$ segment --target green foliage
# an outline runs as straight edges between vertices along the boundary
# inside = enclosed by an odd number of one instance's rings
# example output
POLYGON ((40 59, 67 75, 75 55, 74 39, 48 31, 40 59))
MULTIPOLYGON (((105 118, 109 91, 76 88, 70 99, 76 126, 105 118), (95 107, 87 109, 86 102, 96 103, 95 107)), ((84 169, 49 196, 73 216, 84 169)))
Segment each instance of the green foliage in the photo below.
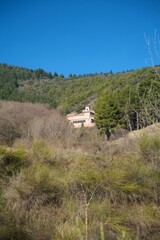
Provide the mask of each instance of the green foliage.
MULTIPOLYGON (((28 101, 34 103, 38 102, 48 104, 54 108, 59 107, 62 113, 66 114, 73 111, 81 111, 85 105, 95 100, 98 96, 102 100, 97 100, 101 102, 106 100, 104 96, 107 91, 108 95, 108 88, 112 99, 107 103, 110 107, 115 120, 112 119, 112 124, 117 126, 117 123, 131 130, 136 128, 137 126, 136 118, 137 114, 142 115, 143 121, 138 122, 138 126, 142 127, 149 124, 154 121, 157 120, 159 115, 152 110, 147 110, 152 117, 150 121, 144 117, 146 113, 145 111, 146 107, 145 107, 150 101, 156 109, 159 105, 159 100, 160 88, 159 79, 151 68, 145 68, 134 71, 111 74, 90 74, 78 77, 74 74, 69 74, 68 79, 66 79, 62 73, 59 77, 56 71, 53 75, 53 79, 51 73, 47 73, 42 69, 33 70, 11 66, 4 64, 0 64, 0 99, 9 99, 24 102, 28 101), (111 103, 115 106, 111 108, 111 103)), ((157 71, 160 67, 156 67, 157 71)))
POLYGON ((48 146, 47 145, 45 141, 41 139, 42 140, 34 140, 32 146, 32 158, 34 158, 35 162, 48 161, 49 163, 49 160, 53 157, 53 153, 52 149, 48 146))
POLYGON ((118 104, 117 94, 114 94, 108 89, 107 93, 106 93, 100 97, 98 99, 96 102, 94 109, 95 109, 95 120, 97 127, 103 130, 107 135, 107 137, 109 137, 112 130, 114 130, 118 125, 120 128, 121 113, 118 104))
POLYGON ((53 77, 54 78, 58 77, 58 76, 57 72, 54 72, 53 77))
POLYGON ((160 79, 155 77, 153 73, 151 74, 146 69, 147 76, 142 75, 141 77, 141 72, 135 72, 135 76, 140 78, 137 82, 136 77, 134 83, 130 78, 125 80, 131 80, 126 82, 119 81, 122 79, 114 81, 111 85, 107 90, 108 91, 103 91, 97 99, 95 105, 95 120, 97 127, 106 132, 109 138, 110 132, 116 128, 122 127, 130 130, 139 129, 147 126, 159 121, 160 112, 159 114, 160 100, 159 99, 160 93, 160 79), (149 73, 151 77, 148 77, 149 73))
POLYGON ((81 189, 81 191, 86 193, 87 195, 87 199, 89 199, 91 197, 92 193, 96 191, 101 182, 103 177, 102 174, 101 170, 99 169, 97 165, 86 156, 87 157, 79 158, 74 164, 74 171, 71 176, 72 181, 76 184, 77 188, 80 189, 81 189))
POLYGON ((0 150, 0 164, 1 168, 0 173, 1 176, 7 175, 12 176, 14 174, 15 174, 20 171, 20 169, 24 166, 25 152, 24 148, 17 148, 13 150, 9 148, 7 149, 6 149, 3 147, 1 147, 0 150))
MULTIPOLYGON (((38 164, 35 164, 35 165, 21 171, 19 178, 13 183, 16 191, 15 192, 15 196, 17 196, 17 204, 19 200, 20 207, 22 203, 24 207, 29 208, 33 205, 39 206, 40 205, 45 205, 51 202, 55 204, 59 205, 61 201, 61 198, 66 187, 65 182, 62 176, 60 177, 61 173, 54 170, 46 166, 38 164)), ((10 201, 11 203, 13 199, 11 197, 10 201)))

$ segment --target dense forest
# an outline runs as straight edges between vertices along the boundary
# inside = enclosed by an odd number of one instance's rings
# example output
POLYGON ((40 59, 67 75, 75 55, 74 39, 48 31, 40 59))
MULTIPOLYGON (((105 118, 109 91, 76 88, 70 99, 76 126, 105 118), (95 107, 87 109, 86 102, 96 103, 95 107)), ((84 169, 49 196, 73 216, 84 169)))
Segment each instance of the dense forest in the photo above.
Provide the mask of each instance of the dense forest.
POLYGON ((61 113, 66 114, 73 111, 79 112, 84 108, 86 104, 92 104, 95 99, 96 99, 94 108, 96 112, 95 120, 98 127, 108 135, 117 128, 121 127, 129 130, 133 130, 142 128, 159 121, 160 117, 158 110, 160 106, 160 67, 152 68, 146 68, 113 74, 112 71, 102 74, 90 74, 78 77, 74 74, 69 74, 68 78, 65 78, 63 74, 59 75, 55 72, 54 74, 48 73, 41 69, 33 70, 11 66, 4 64, 0 64, 0 99, 4 100, 13 100, 21 102, 44 103, 53 108, 57 108, 61 113))

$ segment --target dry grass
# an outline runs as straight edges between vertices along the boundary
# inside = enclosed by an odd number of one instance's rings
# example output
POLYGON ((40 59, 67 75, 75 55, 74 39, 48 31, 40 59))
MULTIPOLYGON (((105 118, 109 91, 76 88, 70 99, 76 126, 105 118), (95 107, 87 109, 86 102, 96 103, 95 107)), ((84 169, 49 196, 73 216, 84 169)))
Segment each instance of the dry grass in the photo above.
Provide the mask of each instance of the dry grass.
POLYGON ((11 239, 16 240, 74 240, 102 240, 106 239, 115 240, 158 240, 160 237, 159 229, 160 225, 160 190, 159 185, 160 167, 159 163, 160 149, 159 129, 156 125, 129 134, 125 137, 111 142, 105 142, 101 135, 95 130, 87 131, 80 129, 74 132, 60 115, 56 114, 52 122, 52 117, 42 117, 31 120, 27 126, 29 136, 24 134, 21 139, 14 141, 13 147, 2 146, 0 149, 1 182, 0 180, 0 239, 7 240, 11 239))

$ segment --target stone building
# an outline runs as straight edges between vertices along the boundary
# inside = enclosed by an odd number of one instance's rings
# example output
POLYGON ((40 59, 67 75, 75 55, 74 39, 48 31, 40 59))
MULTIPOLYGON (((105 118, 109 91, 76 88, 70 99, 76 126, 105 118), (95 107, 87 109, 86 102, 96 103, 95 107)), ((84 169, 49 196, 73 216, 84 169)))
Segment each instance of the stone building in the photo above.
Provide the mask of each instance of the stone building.
POLYGON ((93 127, 95 126, 94 119, 94 112, 95 114, 94 110, 90 109, 89 105, 88 107, 87 105, 83 111, 82 109, 82 112, 78 114, 76 113, 71 113, 67 115, 68 120, 72 123, 73 123, 74 127, 78 128, 82 126, 87 127, 93 127))

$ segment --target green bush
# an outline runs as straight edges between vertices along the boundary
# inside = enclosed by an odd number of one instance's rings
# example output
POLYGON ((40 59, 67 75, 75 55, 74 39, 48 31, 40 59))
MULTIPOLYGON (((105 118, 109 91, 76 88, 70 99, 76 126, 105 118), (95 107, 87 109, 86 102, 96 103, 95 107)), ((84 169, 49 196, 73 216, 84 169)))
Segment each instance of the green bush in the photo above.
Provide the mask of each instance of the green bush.
POLYGON ((24 166, 25 162, 25 151, 23 147, 18 147, 15 149, 8 148, 2 147, 0 149, 0 164, 1 168, 0 172, 2 176, 3 175, 6 174, 4 175, 13 176, 11 175, 15 174, 20 171, 20 169, 24 166))
POLYGON ((67 186, 65 180, 60 172, 57 172, 47 166, 40 164, 31 165, 31 166, 25 169, 21 170, 21 171, 18 177, 14 179, 12 179, 9 187, 6 191, 5 195, 9 205, 10 205, 11 209, 15 203, 17 209, 22 207, 27 209, 31 209, 33 206, 46 205, 50 203, 58 205, 61 203, 63 194, 67 186))

